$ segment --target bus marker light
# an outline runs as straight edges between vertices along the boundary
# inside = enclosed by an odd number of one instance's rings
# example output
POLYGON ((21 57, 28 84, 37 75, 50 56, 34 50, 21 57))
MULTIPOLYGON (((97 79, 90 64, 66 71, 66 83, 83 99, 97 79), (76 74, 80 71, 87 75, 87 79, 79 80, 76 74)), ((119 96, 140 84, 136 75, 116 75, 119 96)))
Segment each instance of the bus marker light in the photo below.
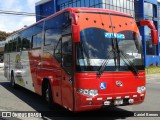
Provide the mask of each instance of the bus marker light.
POLYGON ((119 97, 116 97, 116 99, 121 99, 121 96, 117 96, 119 97))
POLYGON ((144 94, 139 95, 142 96, 144 96, 144 94))
POLYGON ((107 100, 111 100, 113 98, 111 97, 107 97, 107 100))
POLYGON ((97 98, 97 100, 102 100, 104 98, 97 98))
POLYGON ((86 98, 87 101, 91 101, 93 99, 91 98, 86 98))
POLYGON ((137 97, 137 95, 133 95, 133 97, 137 97))
POLYGON ((129 98, 129 96, 125 96, 125 98, 129 98))

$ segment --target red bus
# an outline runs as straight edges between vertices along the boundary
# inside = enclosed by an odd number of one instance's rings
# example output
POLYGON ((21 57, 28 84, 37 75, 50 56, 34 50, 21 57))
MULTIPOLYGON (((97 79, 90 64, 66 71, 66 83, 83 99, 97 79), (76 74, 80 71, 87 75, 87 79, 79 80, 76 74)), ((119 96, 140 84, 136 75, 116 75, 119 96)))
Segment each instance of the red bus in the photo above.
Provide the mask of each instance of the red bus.
POLYGON ((11 81, 11 84, 14 88, 17 84, 44 97, 49 104, 56 103, 71 111, 81 111, 97 109, 109 106, 128 105, 139 104, 143 102, 145 97, 146 89, 145 84, 146 86, 142 45, 137 24, 141 26, 148 25, 151 29, 153 44, 157 44, 157 32, 152 22, 145 20, 143 20, 136 24, 134 18, 127 14, 110 10, 91 8, 67 8, 52 15, 40 21, 33 25, 21 30, 7 38, 7 42, 5 46, 5 53, 4 57, 5 69, 4 73, 6 78, 11 81))

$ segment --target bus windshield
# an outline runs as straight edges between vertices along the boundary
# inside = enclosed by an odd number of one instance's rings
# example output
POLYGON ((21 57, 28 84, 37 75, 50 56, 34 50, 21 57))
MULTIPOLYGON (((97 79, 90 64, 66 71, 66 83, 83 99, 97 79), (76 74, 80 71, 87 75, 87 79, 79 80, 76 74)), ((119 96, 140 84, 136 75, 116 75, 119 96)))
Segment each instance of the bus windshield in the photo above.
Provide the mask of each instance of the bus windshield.
MULTIPOLYGON (((142 48, 142 44, 140 40, 140 36, 138 32, 134 29, 137 27, 135 23, 131 22, 133 23, 128 24, 128 22, 120 23, 114 23, 114 16, 101 15, 98 17, 101 17, 100 23, 107 24, 108 24, 109 27, 100 27, 98 25, 94 24, 88 25, 90 26, 83 29, 82 27, 81 32, 81 39, 80 43, 77 44, 77 54, 76 67, 77 71, 98 71, 99 68, 107 58, 108 60, 106 66, 103 71, 128 71, 131 69, 128 62, 129 59, 129 61, 134 65, 137 70, 144 70, 143 57, 142 48), (116 46, 122 53, 124 53, 119 55, 119 65, 118 64, 117 58, 118 56, 115 52, 116 46), (106 22, 102 20, 106 17, 109 20, 113 20, 113 21, 109 23, 104 23, 106 22), (115 39, 116 39, 117 43, 117 45, 113 44, 115 39), (109 28, 110 26, 114 26, 114 29, 109 29, 109 28), (126 29, 122 27, 119 26, 121 25, 125 25, 126 29), (117 65, 119 66, 118 69, 117 70, 117 65), (125 61, 126 57, 128 60, 125 61)), ((125 17, 118 16, 115 17, 117 17, 125 19, 125 17)), ((134 19, 132 18, 127 18, 126 16, 126 22, 127 20, 128 19, 134 19)), ((95 16, 96 19, 96 15, 99 15, 97 13, 95 16)), ((87 18, 90 19, 92 18, 87 18)))

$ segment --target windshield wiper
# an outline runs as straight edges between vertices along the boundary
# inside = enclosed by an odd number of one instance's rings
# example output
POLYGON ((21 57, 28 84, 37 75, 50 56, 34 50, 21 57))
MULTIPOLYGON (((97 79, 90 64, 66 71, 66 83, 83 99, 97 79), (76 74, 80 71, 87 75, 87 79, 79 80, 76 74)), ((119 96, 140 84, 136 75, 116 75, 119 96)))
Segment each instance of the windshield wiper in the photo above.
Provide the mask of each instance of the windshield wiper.
POLYGON ((112 49, 109 53, 109 54, 103 62, 99 68, 98 72, 97 70, 97 75, 101 75, 103 72, 110 59, 109 59, 112 54, 113 56, 113 51, 112 49))
POLYGON ((138 75, 139 73, 138 69, 135 67, 135 65, 132 63, 132 61, 128 58, 126 54, 125 55, 123 51, 120 50, 119 51, 122 55, 128 61, 128 63, 123 58, 122 59, 128 66, 132 68, 132 71, 134 74, 138 75), (129 63, 129 64, 128 64, 129 63))
POLYGON ((119 52, 117 52, 115 40, 113 38, 112 40, 112 49, 113 50, 109 51, 109 54, 103 62, 101 66, 100 65, 98 72, 97 70, 97 75, 101 75, 103 72, 105 68, 109 61, 109 58, 112 54, 114 57, 115 68, 116 66, 117 68, 117 63, 116 59, 117 61, 117 56, 120 56, 116 54, 119 52))
POLYGON ((130 59, 128 58, 126 54, 123 54, 125 53, 121 50, 120 49, 118 44, 118 40, 116 39, 115 38, 116 44, 116 51, 118 55, 117 59, 118 61, 118 68, 120 68, 120 54, 122 54, 122 56, 129 62, 127 63, 122 57, 122 59, 128 66, 132 68, 133 69, 131 69, 134 74, 138 75, 139 73, 138 69, 137 69, 130 59), (129 63, 129 64, 128 65, 128 63, 129 63))

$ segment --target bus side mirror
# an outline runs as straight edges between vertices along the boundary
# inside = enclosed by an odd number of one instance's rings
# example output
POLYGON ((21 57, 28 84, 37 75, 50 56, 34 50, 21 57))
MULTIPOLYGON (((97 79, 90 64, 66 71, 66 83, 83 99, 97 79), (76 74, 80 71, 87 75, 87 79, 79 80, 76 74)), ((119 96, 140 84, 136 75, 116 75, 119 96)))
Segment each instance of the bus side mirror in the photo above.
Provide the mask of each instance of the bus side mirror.
POLYGON ((151 31, 152 43, 155 45, 159 44, 158 43, 158 34, 157 30, 153 29, 151 29, 151 31))
POLYGON ((79 42, 80 42, 80 29, 79 25, 72 24, 72 38, 73 42, 76 42, 74 43, 79 42))
POLYGON ((141 20, 140 22, 140 26, 147 26, 151 29, 151 33, 152 43, 155 45, 159 44, 158 43, 158 33, 155 26, 152 21, 148 20, 141 20))

